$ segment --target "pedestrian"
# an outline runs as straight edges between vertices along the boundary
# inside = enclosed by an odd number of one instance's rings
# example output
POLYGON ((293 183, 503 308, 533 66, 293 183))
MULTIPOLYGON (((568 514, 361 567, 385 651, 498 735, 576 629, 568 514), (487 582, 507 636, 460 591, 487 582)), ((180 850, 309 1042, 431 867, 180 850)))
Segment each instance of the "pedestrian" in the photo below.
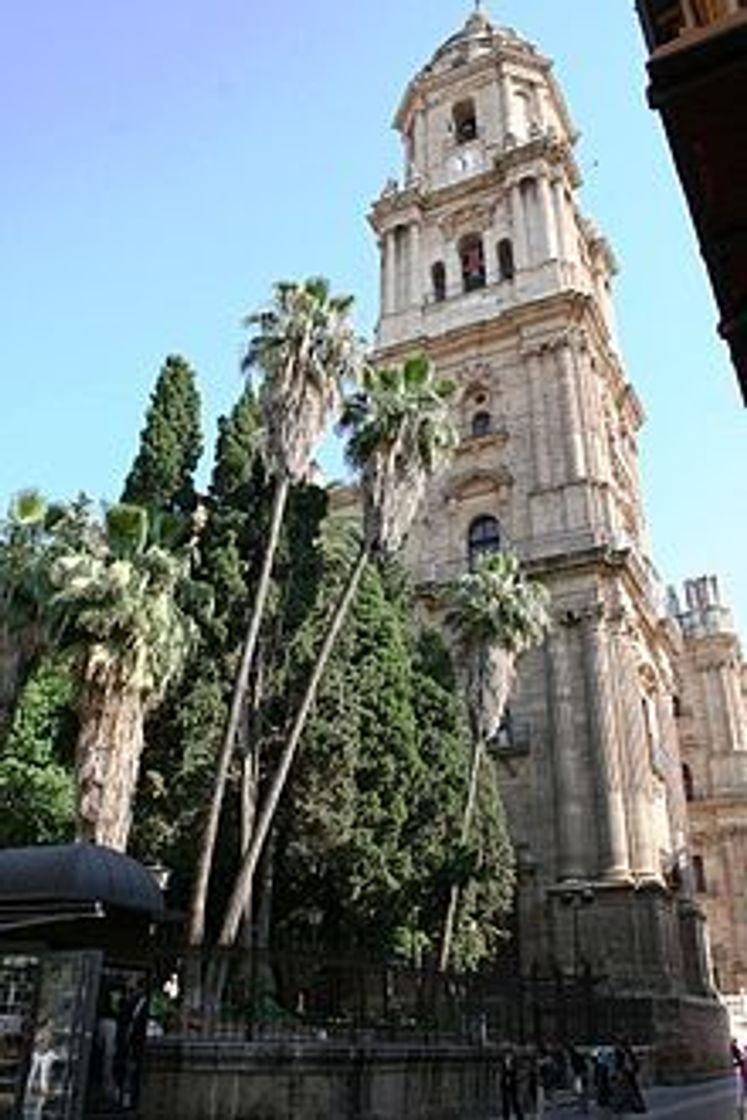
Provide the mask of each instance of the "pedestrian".
POLYGON ((612 1047, 605 1045, 598 1048, 595 1055, 594 1070, 594 1080, 597 1105, 603 1115, 611 1115, 612 1089, 612 1076, 614 1065, 614 1051, 612 1047))
POLYGON ((612 1080, 612 1110, 617 1115, 621 1115, 627 1112, 638 1114, 647 1112, 647 1107, 638 1083, 639 1063, 630 1043, 626 1041, 615 1046, 614 1051, 614 1070, 612 1080))
POLYGON ((535 1120, 541 1120, 544 1116, 544 1090, 541 1082, 538 1055, 535 1053, 530 1056, 528 1063, 527 1083, 528 1091, 528 1114, 535 1120))
POLYGON ((744 1120, 745 1114, 745 1101, 747 1097, 747 1054, 736 1039, 732 1039, 731 1046, 731 1054, 737 1080, 737 1097, 738 1109, 737 1114, 740 1120, 744 1120))
POLYGON ((575 1045, 571 1045, 568 1050, 568 1058, 571 1070, 573 1090, 579 1111, 583 1114, 589 1114, 589 1079, 587 1057, 575 1045))
POLYGON ((501 1052, 499 1068, 499 1078, 502 1114, 503 1120, 525 1120, 519 1098, 519 1064, 515 1049, 509 1045, 501 1052))
POLYGON ((555 1069, 552 1057, 545 1048, 541 1045, 538 1055, 538 1102, 541 1101, 542 1110, 538 1112, 538 1116, 544 1116, 544 1111, 546 1106, 552 1107, 554 1103, 555 1077, 555 1069))

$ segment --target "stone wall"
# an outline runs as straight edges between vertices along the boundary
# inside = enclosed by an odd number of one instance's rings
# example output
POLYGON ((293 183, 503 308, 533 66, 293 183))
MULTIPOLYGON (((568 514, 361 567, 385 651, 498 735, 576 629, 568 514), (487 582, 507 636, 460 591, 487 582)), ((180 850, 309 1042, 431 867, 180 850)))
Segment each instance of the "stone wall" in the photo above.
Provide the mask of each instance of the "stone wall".
MULTIPOLYGON (((400 1043, 260 1042, 199 1041, 179 1038, 150 1040, 147 1052, 144 1088, 139 1115, 142 1120, 307 1120, 490 1120, 498 1113, 497 1047, 448 1044, 421 1046, 400 1043)), ((617 1001, 614 1008, 615 1035, 638 1038, 642 1083, 691 1081, 726 1070, 729 1064, 727 1019, 725 1010, 713 1000, 689 998, 634 999, 617 1001)))
POLYGON ((157 1040, 149 1046, 141 1114, 142 1120, 287 1120, 465 1120, 484 1120, 496 1114, 495 1053, 469 1047, 443 1046, 428 1048, 391 1045, 280 1044, 247 1044, 199 1042, 184 1040, 157 1040))

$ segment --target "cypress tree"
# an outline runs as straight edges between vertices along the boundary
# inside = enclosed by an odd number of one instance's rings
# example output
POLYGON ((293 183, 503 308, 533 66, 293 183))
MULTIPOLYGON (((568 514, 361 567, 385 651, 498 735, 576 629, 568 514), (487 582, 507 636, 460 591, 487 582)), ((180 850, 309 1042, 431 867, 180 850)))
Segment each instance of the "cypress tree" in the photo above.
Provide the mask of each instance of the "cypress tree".
POLYGON ((200 401, 194 374, 186 360, 179 356, 169 355, 158 376, 141 434, 139 450, 126 480, 121 500, 166 513, 190 513, 196 503, 193 475, 202 453, 202 441, 200 423, 200 401))
MULTIPOLYGON (((417 636, 414 611, 400 574, 394 565, 384 572, 374 567, 367 572, 324 679, 280 819, 275 872, 275 920, 278 936, 307 942, 313 927, 326 949, 402 955, 408 959, 436 950, 451 884, 456 878, 464 889, 453 959, 471 968, 494 952, 512 902, 512 856, 496 782, 486 779, 469 850, 455 846, 469 773, 470 741, 447 650, 437 633, 417 636)), ((321 603, 309 622, 303 655, 312 660, 312 634, 320 629, 324 605, 335 598, 328 571, 321 603)), ((332 560, 344 572, 350 560, 339 553, 332 560)))

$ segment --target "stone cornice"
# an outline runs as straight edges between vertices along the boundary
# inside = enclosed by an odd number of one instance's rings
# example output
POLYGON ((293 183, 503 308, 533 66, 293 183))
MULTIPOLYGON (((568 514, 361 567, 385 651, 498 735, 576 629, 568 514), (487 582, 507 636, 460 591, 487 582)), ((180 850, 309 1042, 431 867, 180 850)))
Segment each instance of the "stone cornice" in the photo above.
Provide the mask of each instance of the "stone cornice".
POLYGON ((527 142, 492 152, 492 166, 483 171, 443 186, 429 188, 419 179, 400 187, 395 179, 391 179, 371 208, 369 214, 369 223, 378 232, 393 215, 399 218, 409 210, 435 210, 467 197, 472 205, 476 196, 482 191, 508 190, 528 174, 536 176, 549 175, 550 167, 565 166, 573 189, 580 187, 581 179, 570 145, 554 136, 545 134, 527 142), (532 164, 543 160, 547 166, 537 168, 532 164))

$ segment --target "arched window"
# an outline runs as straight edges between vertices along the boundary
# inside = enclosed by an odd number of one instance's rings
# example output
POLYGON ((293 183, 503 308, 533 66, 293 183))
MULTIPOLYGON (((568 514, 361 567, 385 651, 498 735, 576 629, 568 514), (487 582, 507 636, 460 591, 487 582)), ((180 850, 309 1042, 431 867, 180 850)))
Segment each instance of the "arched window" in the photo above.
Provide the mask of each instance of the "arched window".
POLYGON ((458 144, 466 143, 475 139, 477 135, 477 124, 475 106, 473 99, 467 99, 456 104, 453 109, 452 114, 455 138, 458 144))
POLYGON ((682 778, 686 801, 691 802, 695 800, 695 785, 691 769, 687 763, 682 764, 682 778))
POLYGON ((704 863, 703 857, 699 855, 693 855, 692 862, 695 890, 699 893, 706 893, 707 886, 704 863))
POLYGON ((473 437, 479 437, 487 435, 492 431, 492 419, 489 412, 482 410, 474 414, 471 423, 471 433, 473 437))
POLYGON ((474 567, 483 555, 499 551, 501 547, 501 535, 499 522, 493 517, 486 514, 474 520, 470 526, 468 534, 468 557, 470 568, 474 567))
POLYGON ((431 272, 433 297, 436 302, 442 302, 446 297, 446 272, 444 262, 438 261, 432 265, 431 272))
POLYGON ((498 259, 498 267, 500 280, 513 280, 515 273, 515 268, 512 244, 511 240, 507 238, 503 238, 498 243, 497 249, 498 259))
POLYGON ((482 239, 477 234, 471 234, 463 237, 459 244, 459 252, 461 265, 463 286, 464 291, 468 292, 484 286, 486 281, 485 265, 482 239))

